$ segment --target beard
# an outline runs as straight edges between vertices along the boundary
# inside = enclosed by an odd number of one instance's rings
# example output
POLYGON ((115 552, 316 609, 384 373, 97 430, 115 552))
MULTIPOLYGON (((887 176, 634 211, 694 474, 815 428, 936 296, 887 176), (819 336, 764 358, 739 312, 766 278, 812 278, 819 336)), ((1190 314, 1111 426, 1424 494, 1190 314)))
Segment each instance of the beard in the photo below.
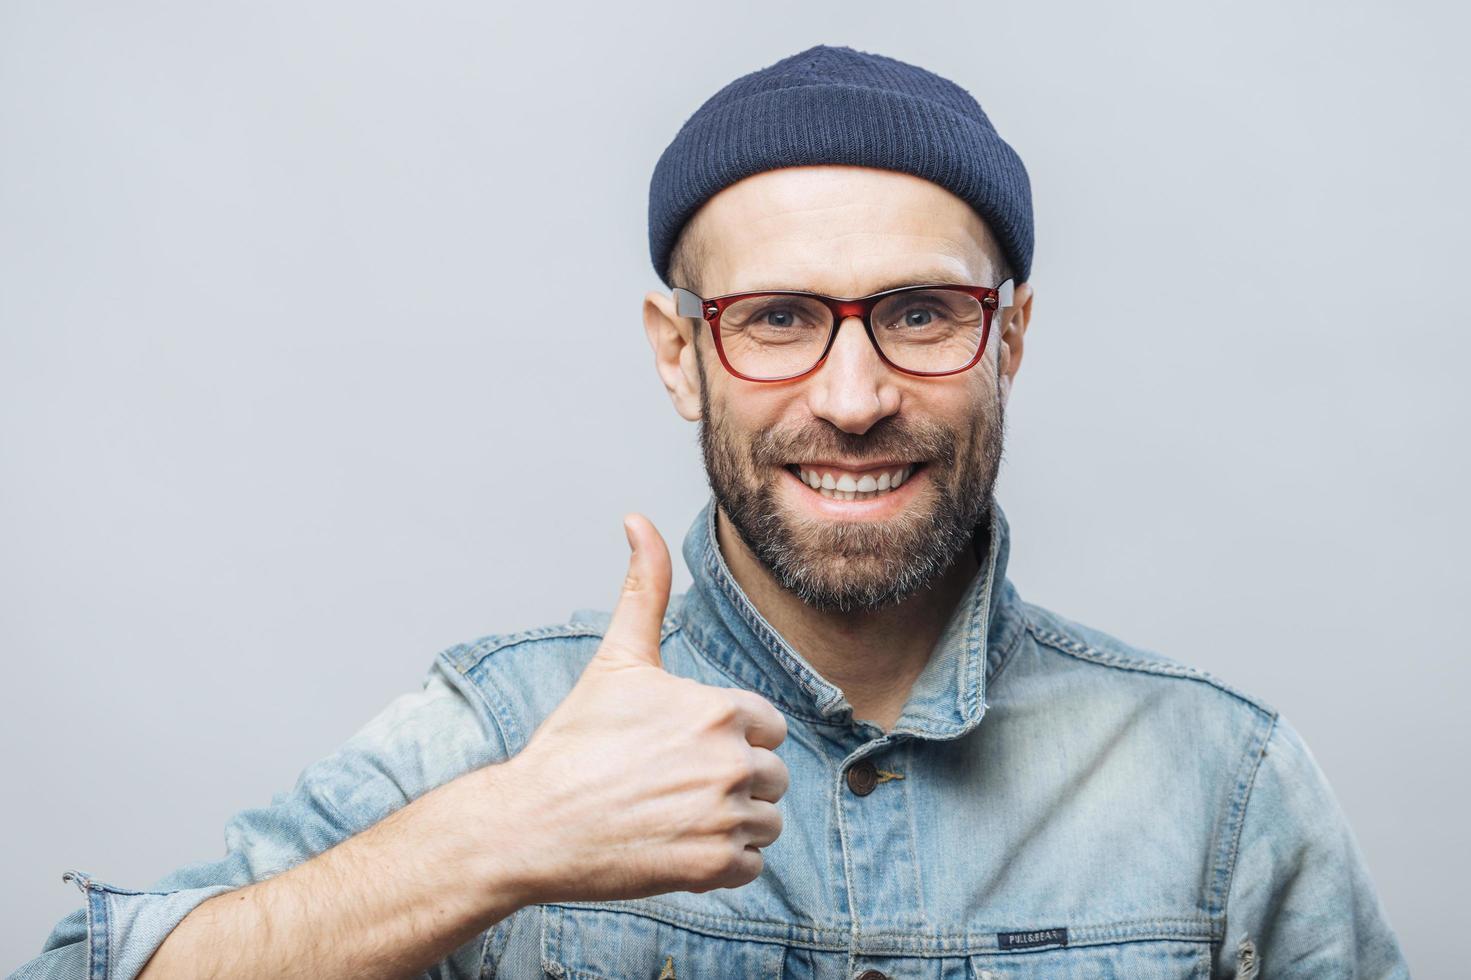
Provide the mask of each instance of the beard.
POLYGON ((722 413, 713 412, 700 365, 702 415, 698 434, 709 482, 717 502, 744 543, 781 586, 813 609, 826 612, 872 612, 901 602, 938 580, 972 541, 978 525, 988 521, 1003 449, 1004 404, 998 393, 992 409, 982 408, 961 431, 932 420, 891 414, 860 435, 846 432, 820 418, 801 425, 763 429, 744 439, 727 424, 722 413), (888 520, 811 520, 789 512, 779 504, 778 482, 786 465, 797 461, 835 458, 864 461, 905 460, 924 463, 927 484, 900 513, 888 520))

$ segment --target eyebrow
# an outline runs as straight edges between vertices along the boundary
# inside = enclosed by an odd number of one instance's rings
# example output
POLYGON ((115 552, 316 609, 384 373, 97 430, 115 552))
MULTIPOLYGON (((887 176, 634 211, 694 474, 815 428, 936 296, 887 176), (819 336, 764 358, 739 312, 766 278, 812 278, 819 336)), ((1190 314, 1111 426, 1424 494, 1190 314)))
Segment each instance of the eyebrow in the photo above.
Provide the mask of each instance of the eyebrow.
MULTIPOLYGON (((977 285, 968 281, 966 277, 960 277, 951 272, 929 272, 909 275, 892 279, 861 295, 869 295, 905 286, 931 284, 966 285, 977 285)), ((762 285, 731 292, 790 291, 821 292, 805 285, 762 285)))

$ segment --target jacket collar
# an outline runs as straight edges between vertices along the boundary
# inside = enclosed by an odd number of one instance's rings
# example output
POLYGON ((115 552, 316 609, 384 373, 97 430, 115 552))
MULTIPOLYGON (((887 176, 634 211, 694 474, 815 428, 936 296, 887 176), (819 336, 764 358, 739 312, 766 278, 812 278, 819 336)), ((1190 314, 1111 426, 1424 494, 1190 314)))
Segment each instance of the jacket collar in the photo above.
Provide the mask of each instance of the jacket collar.
MULTIPOLYGON (((769 624, 737 582, 720 549, 715 527, 716 505, 713 493, 688 530, 681 550, 694 580, 674 616, 701 652, 740 685, 759 693, 789 714, 813 722, 855 727, 878 735, 880 729, 866 721, 854 721, 851 706, 840 689, 826 680, 769 624)), ((1018 597, 1005 573, 1009 552, 1009 525, 1001 508, 993 499, 989 523, 978 525, 972 539, 980 567, 950 617, 930 659, 913 686, 910 698, 891 733, 938 739, 957 738, 976 726, 985 712, 986 682, 995 674, 1019 632, 1018 597)))

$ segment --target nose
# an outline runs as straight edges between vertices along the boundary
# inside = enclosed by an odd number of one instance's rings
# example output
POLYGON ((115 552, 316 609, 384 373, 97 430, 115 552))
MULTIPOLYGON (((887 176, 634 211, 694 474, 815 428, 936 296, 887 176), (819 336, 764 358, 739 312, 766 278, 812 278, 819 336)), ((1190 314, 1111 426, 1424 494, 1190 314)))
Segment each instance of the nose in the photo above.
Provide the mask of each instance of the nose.
POLYGON ((813 414, 827 420, 844 431, 861 435, 881 419, 898 411, 900 395, 896 382, 896 373, 883 362, 866 334, 861 318, 851 315, 840 322, 831 348, 822 366, 810 379, 809 407, 813 414))

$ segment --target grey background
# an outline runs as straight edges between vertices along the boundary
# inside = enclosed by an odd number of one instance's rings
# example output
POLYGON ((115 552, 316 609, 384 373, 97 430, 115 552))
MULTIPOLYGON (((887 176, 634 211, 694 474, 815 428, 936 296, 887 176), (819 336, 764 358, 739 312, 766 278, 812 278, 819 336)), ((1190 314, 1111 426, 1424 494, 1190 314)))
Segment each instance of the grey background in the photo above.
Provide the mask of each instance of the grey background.
POLYGON ((1424 3, 1070 4, 691 4, 71 3, 0 3, 0 717, 7 801, 0 813, 0 969, 26 960, 81 895, 59 876, 72 867, 139 888, 184 862, 218 856, 230 814, 267 801, 402 691, 416 688, 436 651, 477 636, 560 620, 577 607, 612 605, 624 570, 623 512, 650 514, 675 551, 706 492, 693 427, 676 417, 653 371, 638 312, 644 290, 660 287, 646 254, 646 188, 654 160, 685 117, 726 81, 817 42, 850 44, 925 65, 973 91, 1031 169, 1037 208, 1036 309, 1011 410, 1000 496, 1013 525, 1012 577, 1025 598, 1212 672, 1276 705, 1305 735, 1345 806, 1418 976, 1451 976, 1464 966, 1468 605, 1467 433, 1468 85, 1465 8, 1424 3))

